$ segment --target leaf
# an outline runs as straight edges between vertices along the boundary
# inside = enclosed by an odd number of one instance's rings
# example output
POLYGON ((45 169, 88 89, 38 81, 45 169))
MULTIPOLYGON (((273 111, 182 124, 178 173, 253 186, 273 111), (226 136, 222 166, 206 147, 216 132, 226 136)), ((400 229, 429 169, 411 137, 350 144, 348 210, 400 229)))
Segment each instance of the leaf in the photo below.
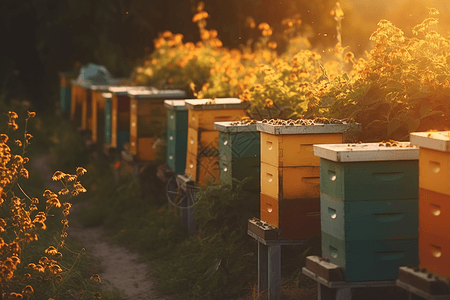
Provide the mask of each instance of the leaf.
POLYGON ((389 123, 387 127, 387 132, 389 136, 394 132, 403 126, 404 124, 400 119, 396 118, 393 118, 389 123))
POLYGON ((403 85, 399 83, 391 83, 393 84, 389 84, 384 88, 388 89, 403 90, 403 85))
POLYGON ((409 132, 413 132, 417 131, 417 130, 420 125, 420 119, 410 118, 412 119, 408 119, 407 122, 409 132))

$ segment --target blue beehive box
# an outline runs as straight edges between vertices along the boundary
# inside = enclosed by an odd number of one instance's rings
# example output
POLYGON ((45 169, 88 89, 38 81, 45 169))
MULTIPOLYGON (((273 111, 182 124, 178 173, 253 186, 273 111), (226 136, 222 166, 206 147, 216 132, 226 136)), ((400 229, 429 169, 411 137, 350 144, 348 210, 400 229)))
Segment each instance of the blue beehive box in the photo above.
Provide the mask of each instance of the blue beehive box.
POLYGON ((164 104, 167 109, 167 147, 166 164, 177 174, 183 174, 185 170, 186 164, 187 141, 188 121, 188 110, 185 106, 185 100, 165 100, 164 104))
POLYGON ((234 179, 241 181, 248 177, 252 178, 243 188, 247 190, 260 190, 260 133, 256 128, 256 124, 243 124, 240 122, 214 122, 214 128, 219 131, 219 154, 220 176, 222 183, 232 185, 234 179))
POLYGON ((385 143, 369 143, 367 144, 348 144, 314 145, 314 154, 321 158, 320 172, 322 251, 322 256, 328 258, 343 269, 345 281, 391 280, 397 278, 398 267, 409 264, 418 265, 418 149, 407 143, 385 143))

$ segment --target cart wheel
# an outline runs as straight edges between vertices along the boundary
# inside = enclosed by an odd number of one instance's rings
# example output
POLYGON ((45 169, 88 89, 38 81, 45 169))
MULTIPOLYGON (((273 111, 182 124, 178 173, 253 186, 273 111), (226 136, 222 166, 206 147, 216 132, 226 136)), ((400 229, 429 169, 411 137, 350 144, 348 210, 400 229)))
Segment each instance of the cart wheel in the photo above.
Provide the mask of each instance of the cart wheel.
POLYGON ((196 193, 200 190, 193 185, 186 186, 186 183, 180 183, 177 179, 177 174, 168 181, 167 186, 167 194, 168 202, 173 206, 182 209, 188 209, 193 207, 193 205, 196 201, 196 193), (186 193, 180 193, 180 189, 182 191, 186 190, 186 193))

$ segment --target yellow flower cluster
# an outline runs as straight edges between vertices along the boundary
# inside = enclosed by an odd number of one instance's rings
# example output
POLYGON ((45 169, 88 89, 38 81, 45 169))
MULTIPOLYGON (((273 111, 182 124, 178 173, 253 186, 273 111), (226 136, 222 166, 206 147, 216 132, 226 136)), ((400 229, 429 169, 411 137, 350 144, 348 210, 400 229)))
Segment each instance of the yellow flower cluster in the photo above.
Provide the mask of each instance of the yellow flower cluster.
MULTIPOLYGON (((87 172, 84 168, 78 167, 75 175, 67 174, 57 171, 53 176, 53 180, 60 180, 64 187, 58 194, 46 189, 43 194, 46 199, 46 211, 38 211, 39 198, 30 198, 19 183, 20 178, 29 178, 29 172, 24 166, 30 160, 20 155, 11 155, 11 149, 8 145, 9 139, 8 134, 0 134, 0 206, 3 212, 0 222, 0 271, 1 295, 2 299, 22 299, 35 291, 32 285, 26 285, 21 291, 13 290, 17 282, 34 278, 41 280, 54 276, 57 280, 61 280, 64 272, 62 268, 55 259, 62 259, 62 254, 59 250, 64 246, 64 242, 67 235, 68 222, 67 218, 71 205, 68 201, 61 202, 59 196, 70 195, 75 196, 86 191, 77 178, 87 172), (44 252, 53 259, 44 256, 36 263, 28 263, 29 272, 21 278, 15 274, 18 267, 22 262, 21 255, 30 243, 38 240, 40 230, 47 230, 46 221, 50 211, 53 207, 62 209, 63 218, 62 222, 63 226, 58 247, 50 246, 44 252), (16 185, 26 198, 19 197, 12 192, 16 185)), ((23 148, 23 154, 32 136, 26 131, 28 119, 35 116, 35 112, 28 112, 25 125, 24 141, 14 140, 15 144, 23 148)), ((16 122, 18 115, 14 112, 9 112, 8 126, 14 130, 18 129, 16 122)))

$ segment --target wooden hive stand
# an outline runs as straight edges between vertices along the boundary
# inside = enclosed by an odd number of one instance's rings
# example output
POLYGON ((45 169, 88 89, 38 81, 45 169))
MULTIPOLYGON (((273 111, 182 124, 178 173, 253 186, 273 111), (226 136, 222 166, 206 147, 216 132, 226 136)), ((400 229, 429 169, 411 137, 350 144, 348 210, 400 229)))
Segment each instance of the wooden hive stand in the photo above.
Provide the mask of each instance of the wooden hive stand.
POLYGON ((258 242, 258 294, 266 290, 268 291, 268 300, 281 300, 281 246, 286 245, 305 245, 308 240, 278 240, 278 230, 274 227, 266 222, 256 218, 248 219, 248 229, 247 233, 258 242))
POLYGON ((399 268, 399 274, 396 283, 397 285, 408 292, 409 300, 417 300, 421 299, 434 300, 450 300, 450 279, 428 272, 426 269, 421 269, 417 267, 410 266, 406 267, 404 266, 399 268))
POLYGON ((388 287, 396 287, 396 280, 374 281, 357 281, 349 282, 344 280, 344 275, 341 268, 337 265, 332 263, 327 259, 323 259, 317 256, 308 256, 306 260, 306 267, 302 268, 302 273, 317 282, 318 290, 318 300, 352 300, 352 289, 357 288, 388 287))
POLYGON ((234 179, 240 181, 251 176, 251 180, 243 186, 243 190, 255 191, 259 193, 260 189, 260 134, 256 127, 256 123, 252 124, 242 124, 238 122, 216 122, 213 127, 219 131, 219 155, 220 177, 222 184, 235 185, 234 179))

